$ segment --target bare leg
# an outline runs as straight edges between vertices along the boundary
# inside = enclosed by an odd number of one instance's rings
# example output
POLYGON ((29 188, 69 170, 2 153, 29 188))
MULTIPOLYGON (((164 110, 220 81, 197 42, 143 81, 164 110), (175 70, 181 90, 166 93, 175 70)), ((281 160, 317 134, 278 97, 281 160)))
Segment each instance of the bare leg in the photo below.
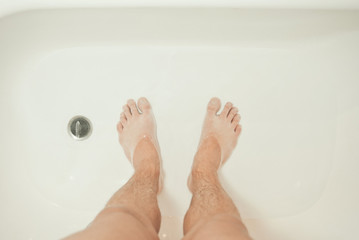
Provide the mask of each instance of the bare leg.
POLYGON ((131 100, 123 107, 124 112, 121 115, 121 119, 117 126, 120 142, 124 150, 126 155, 133 164, 135 170, 134 174, 124 186, 114 194, 105 207, 97 216, 93 222, 84 230, 69 237, 65 240, 77 240, 104 239, 108 240, 117 239, 158 239, 158 232, 160 228, 161 216, 157 201, 157 194, 161 191, 162 185, 160 152, 156 134, 156 129, 155 120, 149 102, 144 98, 140 98, 137 105, 142 113, 138 112, 135 101, 131 100))
POLYGON ((186 214, 184 221, 184 239, 241 239, 246 240, 250 239, 248 232, 245 227, 240 218, 239 212, 231 199, 222 187, 218 179, 217 171, 224 162, 228 159, 236 144, 242 127, 238 124, 240 119, 237 108, 233 107, 231 103, 226 104, 221 114, 217 115, 220 105, 220 100, 216 98, 212 98, 208 105, 207 113, 203 127, 200 143, 196 154, 194 160, 191 173, 189 177, 188 184, 189 188, 193 195, 190 207, 186 214))

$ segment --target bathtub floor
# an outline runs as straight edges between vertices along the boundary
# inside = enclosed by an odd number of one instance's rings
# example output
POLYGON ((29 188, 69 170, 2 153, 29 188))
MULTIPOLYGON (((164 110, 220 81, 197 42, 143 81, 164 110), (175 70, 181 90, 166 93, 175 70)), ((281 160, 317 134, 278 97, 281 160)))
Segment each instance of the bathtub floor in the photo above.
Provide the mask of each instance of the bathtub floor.
MULTIPOLYGON (((6 135, 12 135, 6 146, 3 164, 13 161, 2 175, 6 182, 1 186, 19 186, 15 190, 9 187, 2 187, 1 195, 5 196, 6 204, 2 208, 11 223, 21 215, 10 211, 22 203, 24 194, 28 198, 21 214, 26 215, 24 221, 38 215, 38 219, 27 226, 28 231, 17 233, 15 239, 39 239, 58 238, 85 227, 93 218, 115 191, 127 181, 132 173, 132 168, 122 151, 117 138, 116 126, 122 106, 128 98, 147 97, 152 104, 158 126, 158 133, 166 176, 164 190, 159 199, 163 222, 160 235, 161 239, 180 239, 182 232, 182 219, 189 205, 191 196, 185 185, 198 142, 206 105, 211 97, 216 96, 237 105, 241 114, 243 130, 236 149, 231 158, 222 169, 221 176, 223 184, 238 206, 243 218, 258 239, 264 239, 258 224, 262 222, 295 217, 311 210, 330 187, 339 153, 345 151, 343 143, 350 137, 343 127, 352 124, 357 133, 359 128, 352 123, 359 119, 358 91, 359 25, 339 22, 334 31, 320 32, 316 35, 304 34, 295 39, 283 32, 284 39, 272 39, 254 44, 243 41, 236 44, 170 44, 166 45, 144 44, 107 44, 103 42, 70 45, 45 51, 24 64, 24 72, 17 71, 15 80, 7 85, 10 89, 2 106, 10 106, 9 115, 10 128, 2 128, 6 135), (75 115, 83 115, 90 119, 93 125, 92 137, 84 141, 75 141, 67 133, 67 122, 75 115), (40 226, 52 226, 58 225, 58 230, 53 233, 43 233, 40 226), (351 117, 342 117, 350 111, 351 117)), ((38 13, 43 18, 50 17, 50 22, 56 20, 56 12, 50 16, 46 11, 38 13)), ((16 227, 12 224, 1 236, 11 236, 16 227)), ((320 22, 321 30, 332 27, 312 16, 314 23, 320 22)), ((40 20, 29 13, 33 24, 40 20)), ((280 239, 297 239, 272 235, 280 239)), ((357 136, 353 142, 359 143, 357 136)))

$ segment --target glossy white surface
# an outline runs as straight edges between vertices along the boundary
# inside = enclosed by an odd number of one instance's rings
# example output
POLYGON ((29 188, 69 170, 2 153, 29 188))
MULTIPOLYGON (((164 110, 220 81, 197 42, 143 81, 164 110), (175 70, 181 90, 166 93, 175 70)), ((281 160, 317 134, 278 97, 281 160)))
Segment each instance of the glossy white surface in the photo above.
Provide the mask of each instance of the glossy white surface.
POLYGON ((138 0, 89 0, 83 1, 49 0, 45 1, 41 0, 0 0, 0 17, 21 11, 32 10, 57 8, 97 8, 130 7, 208 7, 212 7, 216 8, 221 7, 227 7, 269 9, 359 9, 359 1, 355 0, 293 0, 289 1, 285 0, 207 0, 138 0))
POLYGON ((147 96, 152 103, 158 124, 158 132, 166 172, 165 189, 159 198, 164 222, 160 233, 161 239, 180 239, 182 219, 189 204, 190 195, 186 187, 186 180, 197 144, 206 104, 210 97, 215 96, 238 104, 242 117, 243 130, 237 149, 222 171, 222 181, 237 204, 250 231, 256 239, 355 239, 359 237, 355 227, 359 220, 358 191, 359 98, 357 93, 359 89, 359 11, 192 9, 124 9, 89 9, 29 11, 0 19, 0 145, 0 194, 1 198, 0 239, 55 239, 85 227, 102 207, 110 196, 130 177, 132 170, 118 143, 115 127, 123 103, 129 98, 147 96), (90 118, 94 128, 90 138, 82 142, 75 141, 68 135, 66 127, 72 117, 79 114, 90 118))

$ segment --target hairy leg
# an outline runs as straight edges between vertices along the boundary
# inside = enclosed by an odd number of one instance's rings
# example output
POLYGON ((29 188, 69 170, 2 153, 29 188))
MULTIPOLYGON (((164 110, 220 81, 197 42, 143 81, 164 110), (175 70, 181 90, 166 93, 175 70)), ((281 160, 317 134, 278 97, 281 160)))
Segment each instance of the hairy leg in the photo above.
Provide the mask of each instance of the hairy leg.
POLYGON ((97 216, 91 224, 84 230, 65 239, 68 240, 79 240, 104 239, 108 240, 117 239, 158 239, 158 232, 160 228, 161 216, 157 201, 157 194, 161 191, 162 185, 160 152, 156 134, 156 127, 150 104, 145 98, 140 98, 137 105, 133 100, 129 100, 127 104, 123 108, 124 112, 121 115, 121 120, 117 126, 119 134, 119 139, 126 155, 133 164, 135 171, 133 175, 125 185, 114 194, 105 207, 97 216), (138 112, 137 106, 142 111, 138 112))
POLYGON ((218 177, 217 172, 221 165, 228 159, 236 144, 241 130, 239 123, 240 118, 237 113, 238 109, 233 107, 231 103, 226 104, 221 114, 217 115, 220 105, 219 99, 213 98, 209 103, 198 150, 195 156, 188 182, 189 189, 192 193, 192 198, 191 203, 184 220, 184 239, 241 239, 246 240, 250 239, 247 229, 242 222, 238 211, 235 205, 220 183, 218 177))

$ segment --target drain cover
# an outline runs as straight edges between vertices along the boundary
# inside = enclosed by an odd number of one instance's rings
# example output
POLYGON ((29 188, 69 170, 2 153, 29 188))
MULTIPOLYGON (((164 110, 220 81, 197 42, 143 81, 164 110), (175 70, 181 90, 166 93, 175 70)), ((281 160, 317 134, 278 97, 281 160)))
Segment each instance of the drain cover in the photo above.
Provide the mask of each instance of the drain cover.
POLYGON ((71 137, 72 137, 76 140, 84 140, 88 138, 91 135, 92 131, 92 125, 89 119, 83 116, 75 116, 69 121, 68 126, 68 131, 71 137))

